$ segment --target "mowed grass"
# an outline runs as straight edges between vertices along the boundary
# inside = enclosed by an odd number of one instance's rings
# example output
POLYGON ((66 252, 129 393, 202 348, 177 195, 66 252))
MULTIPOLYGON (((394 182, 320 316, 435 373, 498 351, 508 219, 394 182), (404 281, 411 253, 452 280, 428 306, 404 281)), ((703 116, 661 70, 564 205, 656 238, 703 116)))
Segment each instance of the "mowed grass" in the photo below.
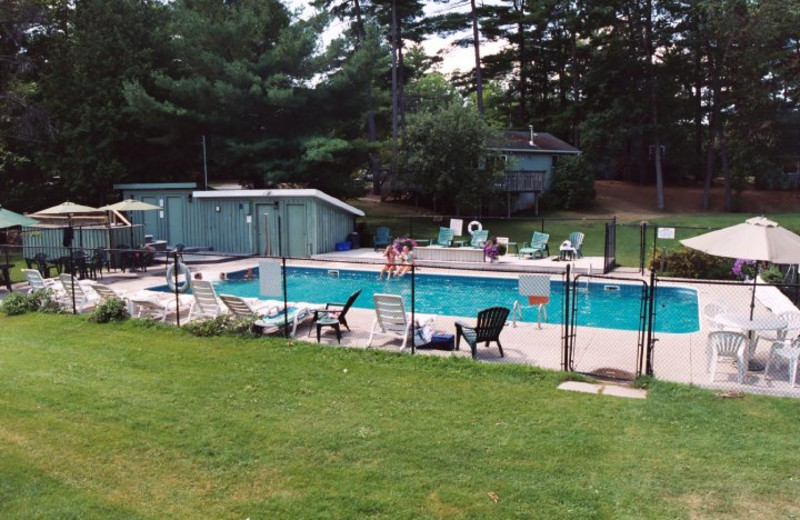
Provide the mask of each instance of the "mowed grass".
POLYGON ((81 317, 34 315, 0 319, 0 519, 157 519, 174 518, 253 519, 713 519, 790 518, 800 517, 800 401, 753 396, 725 399, 699 389, 655 382, 646 401, 560 391, 555 388, 566 375, 527 367, 488 365, 462 359, 445 359, 336 348, 279 339, 197 339, 178 329, 136 323, 96 325, 81 317))

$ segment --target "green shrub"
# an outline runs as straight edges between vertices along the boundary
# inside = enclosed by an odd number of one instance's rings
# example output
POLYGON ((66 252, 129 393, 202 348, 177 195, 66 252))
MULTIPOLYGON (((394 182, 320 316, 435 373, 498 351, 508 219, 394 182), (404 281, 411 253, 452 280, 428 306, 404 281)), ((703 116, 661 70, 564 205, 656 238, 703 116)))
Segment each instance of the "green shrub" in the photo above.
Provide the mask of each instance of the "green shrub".
POLYGON ((34 292, 28 296, 31 303, 32 310, 44 313, 59 314, 67 312, 59 304, 54 297, 54 292, 50 289, 42 289, 34 292))
POLYGON ((544 198, 546 205, 551 208, 576 209, 588 207, 594 201, 596 194, 594 187, 594 175, 588 163, 581 155, 577 157, 562 157, 553 172, 552 184, 544 198))
POLYGON ((130 317, 127 308, 126 303, 122 300, 118 298, 110 298, 97 305, 89 316, 88 320, 97 323, 108 323, 114 321, 124 321, 130 317))
POLYGON ((30 298, 23 293, 17 292, 12 292, 5 297, 0 308, 5 315, 12 316, 19 315, 35 311, 31 306, 30 298))
POLYGON ((772 284, 778 284, 783 282, 784 275, 776 265, 770 265, 769 267, 761 271, 760 270, 760 275, 764 282, 772 284))
POLYGON ((229 315, 221 315, 214 318, 189 322, 183 328, 195 336, 208 337, 226 335, 238 335, 248 337, 255 337, 254 322, 258 319, 254 316, 251 318, 241 318, 235 319, 229 315))
POLYGON ((3 301, 0 310, 8 316, 19 315, 31 312, 63 313, 64 311, 53 298, 52 290, 44 289, 28 294, 17 292, 9 294, 3 301))
MULTIPOLYGON (((694 249, 679 247, 667 253, 665 265, 662 274, 683 278, 702 279, 733 279, 731 270, 734 260, 710 255, 694 249)), ((662 254, 657 252, 650 262, 650 270, 661 270, 662 254)))

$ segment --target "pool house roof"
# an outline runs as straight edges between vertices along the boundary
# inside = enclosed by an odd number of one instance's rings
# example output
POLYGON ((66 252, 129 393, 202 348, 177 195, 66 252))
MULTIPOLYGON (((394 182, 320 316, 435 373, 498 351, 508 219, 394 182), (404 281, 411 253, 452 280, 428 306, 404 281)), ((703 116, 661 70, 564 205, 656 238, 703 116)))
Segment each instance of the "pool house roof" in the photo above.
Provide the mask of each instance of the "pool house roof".
POLYGON ((225 189, 221 190, 194 191, 191 197, 199 199, 248 198, 314 198, 344 210, 356 216, 365 216, 364 212, 352 206, 321 191, 314 189, 267 189, 263 190, 255 189, 225 189))

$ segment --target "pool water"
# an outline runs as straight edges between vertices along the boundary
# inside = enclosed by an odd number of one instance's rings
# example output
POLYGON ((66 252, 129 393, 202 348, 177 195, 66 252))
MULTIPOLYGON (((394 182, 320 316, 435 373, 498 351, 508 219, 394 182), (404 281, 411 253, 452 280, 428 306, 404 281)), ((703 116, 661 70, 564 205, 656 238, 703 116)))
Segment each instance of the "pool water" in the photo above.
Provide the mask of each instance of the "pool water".
MULTIPOLYGON (((416 313, 474 318, 483 308, 495 306, 513 307, 516 300, 523 308, 521 321, 536 322, 537 309, 527 306, 527 298, 519 294, 518 278, 490 278, 453 275, 417 274, 415 282, 416 313)), ((373 294, 378 293, 400 294, 404 297, 407 310, 411 309, 411 276, 378 281, 376 272, 366 271, 287 267, 287 300, 321 303, 329 302, 344 303, 350 295, 358 289, 363 291, 353 306, 361 308, 373 308, 373 294)), ((578 312, 577 325, 624 330, 639 330, 642 286, 638 284, 597 283, 580 283, 576 295, 578 312)), ((655 332, 690 333, 699 330, 698 296, 694 289, 671 287, 658 287, 655 332)), ((282 299, 280 295, 268 297, 259 295, 259 280, 243 280, 244 271, 230 275, 228 280, 215 282, 218 294, 230 294, 245 297, 282 299)), ((552 281, 551 286, 551 299, 547 309, 548 323, 563 323, 563 286, 561 281, 552 281)))

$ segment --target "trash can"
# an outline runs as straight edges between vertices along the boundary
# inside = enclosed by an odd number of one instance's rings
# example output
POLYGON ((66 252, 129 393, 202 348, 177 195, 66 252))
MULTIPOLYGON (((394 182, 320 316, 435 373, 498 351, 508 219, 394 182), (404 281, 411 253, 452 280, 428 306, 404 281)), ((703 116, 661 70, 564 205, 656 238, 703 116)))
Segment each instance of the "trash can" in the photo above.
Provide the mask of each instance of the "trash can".
POLYGON ((351 246, 351 249, 356 249, 360 248, 360 236, 357 232, 353 232, 349 234, 348 239, 347 239, 351 246))

